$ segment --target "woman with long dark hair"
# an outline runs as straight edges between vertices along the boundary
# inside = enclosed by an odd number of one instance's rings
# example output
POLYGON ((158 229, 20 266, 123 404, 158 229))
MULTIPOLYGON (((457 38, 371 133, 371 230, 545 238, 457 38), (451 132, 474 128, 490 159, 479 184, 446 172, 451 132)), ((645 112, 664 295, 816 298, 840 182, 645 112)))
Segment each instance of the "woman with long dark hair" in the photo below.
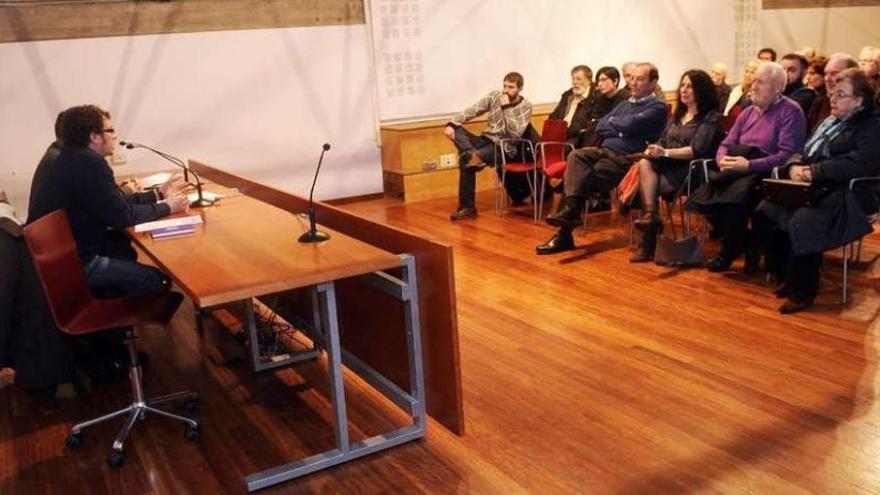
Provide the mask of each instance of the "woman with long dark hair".
POLYGON ((657 212, 658 195, 672 196, 683 186, 688 174, 688 163, 695 158, 712 158, 722 138, 722 134, 717 92, 710 76, 702 70, 689 70, 682 75, 679 86, 676 107, 672 118, 658 143, 648 145, 644 152, 646 157, 638 161, 643 215, 634 225, 644 233, 640 251, 631 258, 630 262, 645 262, 653 259, 657 236, 662 230, 662 222, 657 212))

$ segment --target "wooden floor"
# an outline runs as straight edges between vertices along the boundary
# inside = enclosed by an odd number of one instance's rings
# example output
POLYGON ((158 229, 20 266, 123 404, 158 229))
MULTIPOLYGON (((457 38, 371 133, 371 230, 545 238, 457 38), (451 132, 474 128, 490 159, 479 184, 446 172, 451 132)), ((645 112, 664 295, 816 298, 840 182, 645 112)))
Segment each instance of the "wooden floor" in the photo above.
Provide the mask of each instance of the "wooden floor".
MULTIPOLYGON (((497 216, 491 212, 491 195, 480 196, 480 218, 454 225, 447 220, 455 201, 448 199, 402 205, 382 199, 344 206, 350 210, 454 244, 467 435, 458 438, 432 423, 426 439, 269 489, 262 493, 607 493, 880 494, 880 410, 876 407, 879 286, 871 263, 856 269, 851 301, 846 310, 838 303, 840 268, 833 255, 824 268, 822 294, 812 311, 783 317, 764 276, 718 275, 699 269, 678 271, 651 265, 632 265, 624 225, 609 215, 595 217, 577 252, 547 257, 534 256, 534 247, 552 235, 551 227, 533 225, 528 213, 497 216)), ((152 418, 138 425, 128 449, 128 465, 114 472, 103 463, 118 426, 109 424, 89 431, 83 449, 71 455, 62 447, 67 428, 76 420, 109 410, 124 398, 126 383, 98 388, 88 398, 61 403, 0 384, 0 493, 243 493, 243 475, 329 447, 332 443, 326 374, 321 361, 269 375, 253 376, 246 361, 221 367, 202 357, 203 342, 194 330, 189 307, 178 314, 169 333, 152 328, 141 341, 154 362, 146 377, 147 392, 154 395, 189 386, 202 394, 203 439, 197 446, 183 442, 183 427, 152 418)), ((348 386, 350 420, 356 436, 367 436, 402 420, 392 407, 365 386, 348 386)), ((867 258, 880 251, 875 234, 864 246, 867 258)))

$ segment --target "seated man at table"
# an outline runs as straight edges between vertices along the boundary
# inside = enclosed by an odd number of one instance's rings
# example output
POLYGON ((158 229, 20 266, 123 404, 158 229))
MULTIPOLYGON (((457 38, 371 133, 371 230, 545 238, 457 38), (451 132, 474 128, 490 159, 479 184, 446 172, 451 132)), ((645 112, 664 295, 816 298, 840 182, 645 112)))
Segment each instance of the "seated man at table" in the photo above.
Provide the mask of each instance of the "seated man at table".
POLYGON ((173 195, 159 199, 160 193, 147 193, 126 198, 115 182, 113 172, 105 158, 112 154, 117 138, 109 113, 92 104, 65 109, 61 125, 62 148, 59 155, 40 169, 33 179, 28 215, 28 224, 57 209, 63 209, 67 214, 89 287, 98 295, 143 294, 157 293, 170 287, 168 278, 158 269, 135 262, 136 254, 125 237, 124 229, 143 222, 151 221, 185 210, 188 204, 186 197, 173 195))
POLYGON ((631 88, 631 97, 618 105, 598 123, 597 134, 603 140, 601 147, 589 147, 577 150, 568 156, 564 180, 564 198, 559 210, 548 217, 546 222, 559 228, 558 232, 546 243, 535 248, 538 254, 551 254, 574 249, 572 231, 579 224, 587 194, 594 192, 608 192, 619 183, 631 165, 633 160, 629 154, 635 154, 645 149, 646 143, 656 142, 664 130, 668 113, 668 106, 664 101, 658 100, 654 93, 659 75, 656 67, 649 63, 641 63, 636 66, 631 88))
MULTIPOLYGON (((475 204, 476 174, 486 166, 494 166, 502 138, 516 139, 523 138, 530 124, 532 104, 520 94, 524 81, 522 75, 516 72, 510 72, 503 77, 503 90, 493 90, 474 104, 452 118, 444 129, 444 135, 454 143, 459 153, 459 204, 457 210, 450 215, 452 222, 477 217, 477 211, 475 204), (488 114, 486 130, 478 136, 467 130, 463 124, 483 114, 488 114)), ((524 177, 515 178, 508 176, 509 182, 505 184, 513 202, 520 203, 528 194, 528 186, 523 187, 524 177)), ((522 158, 519 147, 514 146, 504 150, 511 162, 522 158)))

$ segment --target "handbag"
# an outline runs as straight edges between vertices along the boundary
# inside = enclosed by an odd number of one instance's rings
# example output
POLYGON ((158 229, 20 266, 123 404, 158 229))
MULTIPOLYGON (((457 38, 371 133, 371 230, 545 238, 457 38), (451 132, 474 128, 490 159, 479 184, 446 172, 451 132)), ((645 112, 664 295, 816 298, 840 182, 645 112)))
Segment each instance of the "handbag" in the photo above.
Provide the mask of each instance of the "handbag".
POLYGON ((702 265, 703 251, 703 247, 696 235, 691 235, 681 238, 658 237, 656 245, 654 259, 655 264, 663 266, 684 267, 696 267, 702 265))
POLYGON ((638 163, 634 163, 620 182, 617 187, 617 195, 621 205, 630 206, 640 189, 640 172, 638 163))
POLYGON ((831 187, 827 184, 819 184, 783 179, 764 179, 764 194, 767 201, 784 206, 795 208, 815 205, 831 191, 831 187))

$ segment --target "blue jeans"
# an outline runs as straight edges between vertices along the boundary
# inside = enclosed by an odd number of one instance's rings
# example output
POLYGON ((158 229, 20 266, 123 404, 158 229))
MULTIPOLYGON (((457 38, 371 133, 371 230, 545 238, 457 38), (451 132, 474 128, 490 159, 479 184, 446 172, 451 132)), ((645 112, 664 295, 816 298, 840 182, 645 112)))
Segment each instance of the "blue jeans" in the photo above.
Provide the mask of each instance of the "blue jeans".
POLYGON ((157 268, 145 265, 132 261, 104 256, 95 256, 83 264, 87 284, 96 297, 114 297, 156 294, 168 290, 170 286, 170 279, 157 268))

